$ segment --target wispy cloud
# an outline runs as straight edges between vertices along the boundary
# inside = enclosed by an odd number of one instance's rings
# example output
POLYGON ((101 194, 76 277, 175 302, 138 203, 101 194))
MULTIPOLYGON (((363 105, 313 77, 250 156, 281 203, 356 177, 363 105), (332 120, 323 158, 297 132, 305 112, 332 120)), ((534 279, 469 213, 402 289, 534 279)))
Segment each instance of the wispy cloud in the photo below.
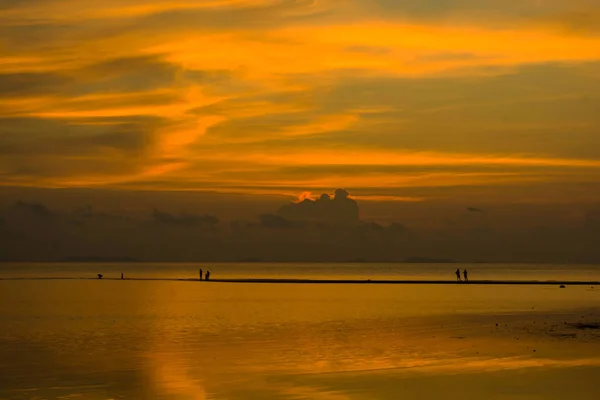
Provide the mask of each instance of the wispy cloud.
POLYGON ((153 185, 158 190, 166 188, 160 182, 199 188, 237 187, 244 191, 268 186, 284 192, 288 186, 335 187, 337 181, 349 186, 371 187, 371 199, 384 195, 377 188, 417 185, 438 186, 578 181, 586 182, 597 178, 600 121, 597 116, 600 98, 593 89, 599 84, 600 36, 593 26, 600 12, 590 1, 452 1, 436 3, 417 1, 254 0, 98 1, 77 6, 66 0, 29 1, 0 5, 0 32, 3 55, 0 64, 0 171, 7 184, 53 186, 153 185), (384 168, 412 167, 408 171, 384 168))

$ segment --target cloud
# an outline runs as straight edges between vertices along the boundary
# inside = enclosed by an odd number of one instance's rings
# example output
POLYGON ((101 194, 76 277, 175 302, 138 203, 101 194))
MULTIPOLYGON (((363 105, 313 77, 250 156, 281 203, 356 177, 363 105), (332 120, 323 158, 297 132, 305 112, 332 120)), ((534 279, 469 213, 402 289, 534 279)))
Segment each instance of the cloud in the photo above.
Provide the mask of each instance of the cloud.
POLYGON ((219 223, 219 219, 215 216, 207 214, 201 216, 188 214, 174 215, 166 212, 162 212, 158 210, 154 210, 152 216, 155 222, 159 224, 167 225, 191 227, 194 226, 208 226, 213 227, 219 223))
POLYGON ((467 207, 467 211, 472 212, 484 212, 484 210, 478 208, 472 207, 467 207))
MULTIPOLYGON (((511 202, 494 205, 494 213, 487 216, 485 227, 461 216, 460 207, 445 201, 430 203, 377 203, 361 200, 361 215, 367 215, 354 223, 331 223, 327 218, 308 221, 268 212, 278 205, 269 201, 254 209, 256 197, 233 195, 203 195, 187 192, 140 192, 89 190, 55 190, 47 191, 1 188, 3 196, 0 217, 5 221, 0 226, 0 257, 13 260, 59 261, 71 257, 126 257, 150 261, 235 261, 246 259, 269 261, 401 261, 416 255, 428 258, 450 258, 462 261, 482 260, 504 262, 591 262, 600 258, 596 241, 596 209, 587 204, 517 204, 511 202), (181 213, 159 211, 151 212, 145 205, 151 202, 160 202, 162 209, 186 209, 181 213), (241 219, 219 229, 201 229, 216 226, 217 219, 227 221, 241 219), (24 196, 20 203, 4 203, 15 196, 24 196), (68 204, 87 204, 88 199, 94 202, 89 206, 74 208, 68 204), (247 210, 245 215, 232 214, 232 210, 247 210), (200 199, 215 199, 210 205, 200 199), (586 213, 586 225, 582 225, 582 216, 586 213), (50 203, 63 209, 49 208, 50 203), (229 211, 222 204, 230 202, 229 211), (200 210, 211 212, 204 215, 200 210)), ((346 191, 338 191, 339 198, 348 200, 346 191)))
POLYGON ((259 217, 261 227, 270 228, 290 228, 294 227, 294 223, 279 215, 273 214, 261 214, 259 217))
POLYGON ((1 98, 20 96, 18 97, 37 95, 41 94, 54 93, 60 90, 66 86, 75 82, 70 77, 56 73, 36 73, 25 72, 21 73, 8 73, 0 74, 0 96, 1 98))
POLYGON ((546 0, 542 2, 535 0, 489 0, 485 2, 474 0, 446 0, 442 1, 430 0, 407 0, 399 2, 392 0, 361 0, 367 8, 384 18, 402 17, 410 20, 443 21, 447 23, 463 23, 472 22, 483 19, 491 27, 503 28, 533 25, 552 21, 565 23, 579 20, 584 27, 592 27, 589 23, 593 20, 597 21, 594 11, 598 11, 598 5, 591 0, 577 0, 573 1, 555 0, 546 0), (586 9, 586 14, 580 11, 586 9))
POLYGON ((140 55, 136 56, 120 57, 50 71, 0 73, 0 98, 24 98, 36 96, 48 96, 56 100, 67 100, 88 95, 128 93, 140 93, 192 83, 202 77, 192 71, 187 73, 178 66, 165 61, 161 55, 140 55))
POLYGON ((139 160, 152 152, 156 142, 156 131, 162 122, 158 119, 141 117, 84 118, 70 121, 41 118, 20 117, 18 118, 0 118, 0 171, 9 175, 9 180, 13 182, 46 182, 53 186, 62 181, 63 183, 81 180, 92 182, 102 176, 105 183, 118 177, 122 179, 131 174, 135 175, 146 168, 139 160))
POLYGON ((311 192, 307 191, 303 192, 298 196, 298 198, 297 202, 299 203, 307 199, 312 200, 312 196, 311 192))
POLYGON ((48 208, 41 204, 35 203, 30 203, 19 201, 11 208, 11 215, 19 215, 41 219, 45 219, 49 218, 53 215, 48 208))
POLYGON ((600 210, 591 210, 587 212, 586 211, 584 218, 584 224, 586 228, 592 231, 599 232, 600 232, 600 210))
POLYGON ((119 117, 99 118, 93 118, 67 121, 25 117, 23 118, 0 118, 0 133, 4 139, 0 146, 0 154, 13 154, 31 155, 54 154, 65 155, 69 154, 86 155, 97 153, 104 149, 109 149, 127 152, 140 152, 151 146, 154 127, 159 126, 160 120, 152 118, 119 117))
POLYGON ((52 187, 88 186, 134 189, 212 190, 288 196, 299 186, 318 192, 339 185, 355 188, 358 199, 424 198, 420 191, 454 199, 467 189, 492 196, 544 199, 549 186, 561 187, 570 181, 589 184, 597 180, 599 151, 598 82, 599 39, 592 26, 598 6, 589 1, 499 1, 452 0, 442 1, 316 1, 254 0, 98 1, 79 8, 64 0, 4 2, 0 11, 0 32, 4 51, 0 66, 0 175, 6 184, 52 187), (581 19, 588 28, 566 35, 565 30, 581 19))
POLYGON ((392 233, 394 235, 405 235, 409 233, 410 231, 407 227, 402 224, 397 222, 393 222, 387 227, 388 231, 392 233))
POLYGON ((359 210, 358 203, 349 197, 349 192, 344 189, 337 189, 334 194, 333 198, 325 193, 315 200, 306 197, 301 201, 285 205, 279 210, 279 214, 292 220, 333 223, 356 224, 359 218, 359 210))

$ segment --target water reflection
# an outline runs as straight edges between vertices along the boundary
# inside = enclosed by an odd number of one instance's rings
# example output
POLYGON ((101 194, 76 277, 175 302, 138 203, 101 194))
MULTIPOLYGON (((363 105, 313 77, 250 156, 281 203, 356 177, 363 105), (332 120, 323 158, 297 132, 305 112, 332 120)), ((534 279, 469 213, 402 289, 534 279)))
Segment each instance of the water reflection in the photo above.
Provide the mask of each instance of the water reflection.
POLYGON ((0 398, 21 399, 75 397, 90 399, 123 398, 156 399, 348 399, 377 398, 463 398, 485 393, 485 384, 502 388, 502 383, 516 391, 551 398, 556 393, 567 393, 565 389, 547 393, 546 381, 563 382, 568 378, 580 384, 581 398, 587 398, 586 384, 600 369, 600 343, 593 335, 567 341, 545 334, 586 305, 598 300, 598 294, 578 287, 568 291, 525 288, 394 287, 278 285, 202 285, 179 282, 78 281, 20 282, 0 282, 0 323, 0 398), (514 379, 516 373, 530 381, 527 386, 514 379))

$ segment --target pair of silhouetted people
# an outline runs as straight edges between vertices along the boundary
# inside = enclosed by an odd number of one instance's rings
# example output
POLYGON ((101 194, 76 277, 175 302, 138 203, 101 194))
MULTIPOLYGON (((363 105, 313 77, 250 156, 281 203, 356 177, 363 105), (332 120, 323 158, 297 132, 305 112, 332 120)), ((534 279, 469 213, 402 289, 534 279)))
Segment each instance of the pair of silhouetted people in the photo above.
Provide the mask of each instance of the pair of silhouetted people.
MULTIPOLYGON (((104 274, 97 274, 98 278, 98 279, 102 279, 103 275, 104 274)), ((121 279, 124 279, 124 273, 121 273, 121 279)))
MULTIPOLYGON (((461 274, 460 269, 457 269, 455 272, 457 278, 457 282, 462 282, 461 278, 461 274)), ((464 281, 464 282, 468 282, 468 273, 466 269, 463 271, 464 281)))
MULTIPOLYGON (((210 278, 210 272, 211 271, 207 270, 205 275, 205 279, 207 282, 210 278)), ((199 269, 199 280, 202 280, 203 278, 203 270, 201 269, 199 269)))

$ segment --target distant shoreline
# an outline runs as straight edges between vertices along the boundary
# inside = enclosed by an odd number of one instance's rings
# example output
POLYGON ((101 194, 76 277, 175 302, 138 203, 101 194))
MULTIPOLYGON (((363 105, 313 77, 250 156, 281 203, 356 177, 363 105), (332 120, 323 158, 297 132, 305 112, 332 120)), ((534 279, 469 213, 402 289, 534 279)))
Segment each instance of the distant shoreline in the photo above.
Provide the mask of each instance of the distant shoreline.
POLYGON ((185 264, 208 265, 237 264, 246 264, 250 265, 263 264, 279 264, 283 265, 292 264, 301 264, 305 265, 318 264, 343 265, 354 264, 358 265, 365 264, 394 264, 398 265, 407 264, 470 265, 573 265, 600 266, 600 262, 558 262, 526 261, 518 262, 488 261, 408 261, 404 260, 396 261, 362 261, 356 260, 338 261, 247 261, 171 261, 130 259, 112 260, 73 260, 75 259, 37 261, 27 260, 4 260, 0 259, 0 264, 106 264, 185 264))

